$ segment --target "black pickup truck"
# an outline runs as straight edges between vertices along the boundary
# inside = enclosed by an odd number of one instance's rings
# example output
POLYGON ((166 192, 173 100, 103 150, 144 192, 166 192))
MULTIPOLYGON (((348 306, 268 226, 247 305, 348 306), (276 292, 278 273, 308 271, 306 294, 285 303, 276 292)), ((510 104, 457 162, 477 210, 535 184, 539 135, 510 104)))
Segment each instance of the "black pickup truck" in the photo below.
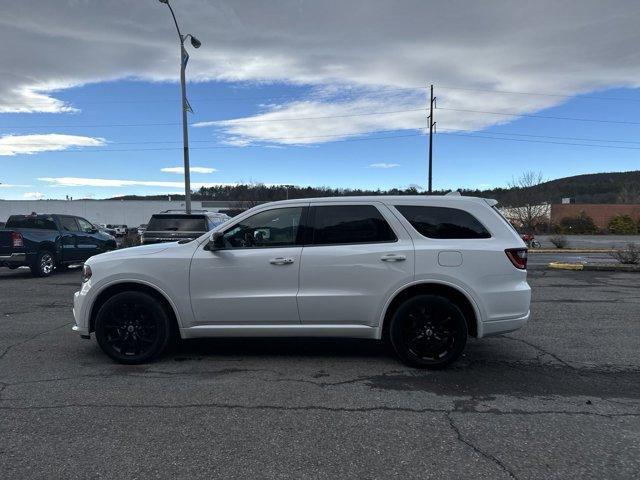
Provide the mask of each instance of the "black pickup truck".
POLYGON ((56 268, 61 269, 73 264, 80 264, 90 257, 116 248, 116 241, 114 237, 98 230, 93 224, 83 218, 69 215, 45 214, 32 214, 28 215, 13 215, 8 218, 4 229, 0 229, 0 267, 7 267, 13 269, 23 266, 29 266, 33 275, 38 276, 49 276, 56 268))

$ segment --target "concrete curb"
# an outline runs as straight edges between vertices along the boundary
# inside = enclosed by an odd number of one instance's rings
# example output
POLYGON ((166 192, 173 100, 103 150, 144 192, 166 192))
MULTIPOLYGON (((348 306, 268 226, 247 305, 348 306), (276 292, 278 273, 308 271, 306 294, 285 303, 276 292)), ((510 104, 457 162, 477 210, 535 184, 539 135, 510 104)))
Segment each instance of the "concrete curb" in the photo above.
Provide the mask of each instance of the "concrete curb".
POLYGON ((547 267, 551 269, 568 270, 597 271, 613 271, 636 272, 640 273, 640 265, 609 264, 587 264, 573 263, 551 262, 547 267))

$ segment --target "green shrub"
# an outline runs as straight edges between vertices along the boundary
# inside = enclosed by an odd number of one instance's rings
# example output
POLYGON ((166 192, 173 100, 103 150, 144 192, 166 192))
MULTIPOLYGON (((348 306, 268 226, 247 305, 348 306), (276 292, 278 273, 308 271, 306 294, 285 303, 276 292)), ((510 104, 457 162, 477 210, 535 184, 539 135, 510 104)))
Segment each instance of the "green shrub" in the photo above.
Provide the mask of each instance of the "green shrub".
POLYGON ((609 222, 608 229, 612 234, 625 235, 634 234, 638 234, 638 227, 632 218, 628 215, 618 215, 609 222))
POLYGON ((578 215, 574 217, 565 217, 560 220, 560 233, 571 234, 595 234, 599 231, 592 218, 590 217, 583 211, 578 215))

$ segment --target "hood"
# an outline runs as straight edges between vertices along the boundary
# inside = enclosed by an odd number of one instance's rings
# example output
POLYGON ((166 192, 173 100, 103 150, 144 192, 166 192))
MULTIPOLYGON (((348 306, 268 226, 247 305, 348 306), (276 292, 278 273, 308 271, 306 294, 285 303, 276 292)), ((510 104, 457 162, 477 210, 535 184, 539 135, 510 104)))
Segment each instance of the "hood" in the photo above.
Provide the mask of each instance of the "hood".
POLYGON ((94 256, 88 261, 99 260, 107 260, 121 258, 129 258, 156 254, 171 248, 175 248, 179 245, 176 241, 169 243, 163 243, 144 245, 119 249, 94 256))

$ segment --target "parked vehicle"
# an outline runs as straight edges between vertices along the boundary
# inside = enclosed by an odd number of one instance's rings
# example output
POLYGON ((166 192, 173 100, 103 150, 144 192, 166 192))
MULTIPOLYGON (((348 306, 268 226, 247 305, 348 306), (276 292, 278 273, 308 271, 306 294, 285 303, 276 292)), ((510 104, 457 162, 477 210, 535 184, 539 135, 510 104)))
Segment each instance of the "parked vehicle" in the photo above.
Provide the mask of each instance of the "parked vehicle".
POLYGON ((8 267, 12 269, 28 265, 35 276, 49 276, 56 268, 61 269, 73 264, 81 264, 91 256, 112 250, 116 248, 116 243, 113 237, 100 231, 92 224, 83 218, 67 215, 32 214, 10 216, 6 223, 5 228, 0 230, 0 266, 8 267))
POLYGON ((116 237, 116 233, 115 229, 111 228, 108 228, 106 224, 95 224, 99 231, 100 231, 109 235, 113 236, 114 238, 116 237))
POLYGON ((521 237, 523 241, 524 241, 528 248, 540 248, 541 246, 540 242, 536 240, 534 234, 522 234, 521 237))
POLYGON ((529 318, 530 290, 526 280, 527 249, 516 232, 493 207, 497 202, 473 197, 393 196, 385 197, 352 197, 291 200, 260 205, 243 213, 193 241, 141 246, 94 257, 84 264, 81 290, 74 295, 75 332, 88 339, 93 332, 103 351, 116 361, 129 364, 143 363, 161 355, 173 333, 183 338, 246 336, 389 338, 400 359, 409 365, 424 368, 442 368, 460 357, 469 335, 478 338, 513 331, 523 326, 529 318))
POLYGON ((205 232, 210 231, 231 218, 227 215, 203 210, 192 210, 192 213, 188 214, 184 211, 176 210, 168 210, 152 216, 141 238, 141 243, 147 244, 180 241, 185 240, 192 240, 200 236, 205 232))
POLYGON ((126 225, 119 225, 113 224, 115 225, 108 224, 107 227, 109 229, 113 229, 115 232, 116 236, 124 236, 127 234, 128 230, 128 226, 126 225))

